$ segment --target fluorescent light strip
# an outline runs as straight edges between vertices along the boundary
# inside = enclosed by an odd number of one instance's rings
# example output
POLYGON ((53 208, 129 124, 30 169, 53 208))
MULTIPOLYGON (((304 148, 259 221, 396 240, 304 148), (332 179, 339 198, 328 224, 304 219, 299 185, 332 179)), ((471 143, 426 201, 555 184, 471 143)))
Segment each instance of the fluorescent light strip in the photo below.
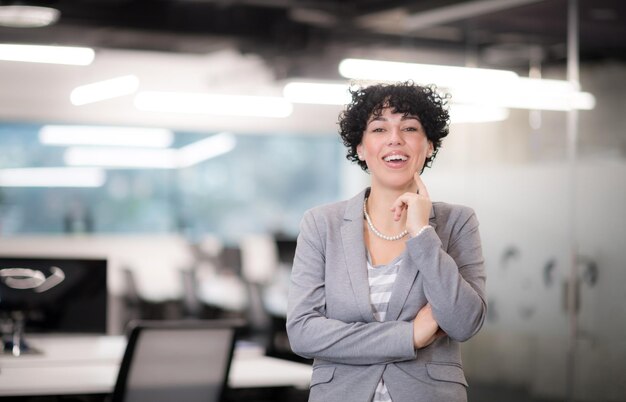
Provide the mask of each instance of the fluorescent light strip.
MULTIPOLYGON (((349 102, 351 98, 348 91, 349 86, 345 84, 316 83, 312 82, 291 82, 286 85, 283 92, 287 98, 295 103, 326 104, 333 105, 343 105, 349 102)), ((509 115, 509 110, 505 108, 480 106, 460 105, 455 104, 451 106, 450 114, 452 123, 478 123, 502 121, 507 119, 509 115)))
MULTIPOLYGON (((592 94, 578 91, 569 81, 558 80, 536 79, 518 77, 507 85, 495 86, 486 86, 478 92, 473 84, 453 86, 447 89, 452 95, 453 104, 477 105, 502 109, 511 108, 538 110, 565 111, 574 109, 589 110, 595 108, 595 99, 592 94)), ((348 85, 338 83, 334 84, 305 82, 291 82, 284 87, 284 96, 296 103, 302 103, 340 105, 349 103, 348 85)))
POLYGON ((71 147, 65 152, 64 159, 66 164, 72 166, 96 166, 114 168, 145 168, 172 169, 189 167, 232 150, 236 145, 236 138, 231 133, 221 133, 193 143, 179 149, 140 149, 71 147))
POLYGON ((70 166, 95 166, 117 168, 144 168, 171 169, 177 167, 176 160, 176 150, 172 149, 134 149, 111 147, 113 148, 72 147, 65 151, 64 157, 65 163, 70 166))
POLYGON ((11 5, 1 6, 0 4, 0 26, 19 28, 32 28, 48 26, 55 23, 58 19, 60 15, 60 11, 54 8, 34 6, 18 5, 11 5))
POLYGON ((318 104, 335 105, 345 105, 351 101, 351 96, 348 90, 349 86, 345 84, 335 83, 305 82, 296 82, 295 81, 286 84, 283 90, 283 94, 285 98, 294 103, 318 104))
POLYGON ((450 114, 451 124, 466 123, 482 123, 504 121, 509 117, 509 110, 505 108, 468 105, 454 104, 450 106, 450 114))
POLYGON ((221 133, 193 143, 181 148, 177 152, 177 168, 188 167, 209 159, 231 151, 236 145, 236 137, 230 133, 221 133))
POLYGON ((104 170, 99 168, 74 168, 60 167, 58 168, 27 168, 5 169, 0 170, 0 187, 101 187, 106 180, 106 174, 104 170))
POLYGON ((105 80, 76 87, 71 93, 70 98, 71 104, 78 106, 92 103, 132 94, 136 92, 139 87, 139 79, 134 75, 126 75, 119 77, 105 80))
POLYGON ((39 140, 42 144, 63 146, 68 145, 94 145, 167 148, 173 143, 173 134, 169 129, 147 128, 121 127, 97 126, 76 126, 54 125, 46 125, 41 128, 39 132, 39 140))
POLYGON ((464 88, 460 87, 451 89, 452 99, 456 103, 475 105, 485 105, 534 110, 559 111, 567 111, 575 109, 590 110, 595 107, 595 97, 590 93, 578 91, 569 81, 522 78, 518 78, 517 82, 507 87, 493 88, 486 88, 482 91, 476 91, 470 87, 464 88))
POLYGON ((434 84, 444 87, 466 86, 470 84, 474 86, 500 86, 516 80, 518 75, 512 71, 437 65, 358 59, 343 59, 339 65, 339 71, 342 76, 347 78, 380 81, 389 81, 393 82, 411 80, 420 84, 434 84))
POLYGON ((564 80, 539 79, 533 78, 519 77, 518 82, 518 98, 523 97, 529 100, 529 104, 528 109, 548 110, 558 110, 565 111, 574 109, 591 110, 595 107, 595 97, 591 94, 587 92, 582 92, 579 87, 568 81, 564 80), (533 103, 540 105, 543 103, 544 107, 534 107, 533 103))
POLYGON ((135 98, 135 108, 144 111, 174 113, 199 114, 230 116, 268 117, 279 118, 286 118, 292 113, 293 107, 291 103, 281 97, 247 96, 221 95, 197 93, 160 92, 154 91, 145 91, 137 94, 135 98))
POLYGON ((95 55, 94 50, 90 48, 76 47, 50 46, 34 45, 0 44, 0 60, 56 64, 87 66, 93 62, 95 55))

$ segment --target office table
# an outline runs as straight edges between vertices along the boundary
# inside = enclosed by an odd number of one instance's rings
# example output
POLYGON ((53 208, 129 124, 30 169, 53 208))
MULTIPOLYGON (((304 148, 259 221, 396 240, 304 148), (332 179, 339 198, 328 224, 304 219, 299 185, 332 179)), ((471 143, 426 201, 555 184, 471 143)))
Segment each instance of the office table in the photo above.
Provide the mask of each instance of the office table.
MULTIPOLYGON (((112 392, 115 384, 119 367, 125 348, 127 339, 123 336, 73 335, 64 336, 54 335, 31 336, 27 337, 30 346, 42 350, 42 354, 23 355, 19 357, 0 355, 0 397, 11 396, 103 394, 112 392)), ((258 348, 241 346, 236 348, 230 372, 228 383, 231 388, 292 387, 304 388, 308 387, 312 370, 309 365, 264 356, 258 348)))

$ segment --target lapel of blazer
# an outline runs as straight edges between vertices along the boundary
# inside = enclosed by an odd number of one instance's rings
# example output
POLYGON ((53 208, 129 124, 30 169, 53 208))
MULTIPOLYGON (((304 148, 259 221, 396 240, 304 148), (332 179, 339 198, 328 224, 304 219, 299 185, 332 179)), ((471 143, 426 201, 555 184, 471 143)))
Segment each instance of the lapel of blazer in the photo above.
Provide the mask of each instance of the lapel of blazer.
POLYGON ((370 303, 369 294, 369 285, 367 273, 367 267, 365 247, 363 233, 363 210, 364 198, 366 189, 359 194, 348 201, 344 216, 344 220, 341 231, 345 262, 348 272, 352 288, 360 311, 365 322, 373 322, 374 318, 370 303))
MULTIPOLYGON (((414 283, 416 277, 419 270, 419 267, 409 265, 406 257, 407 253, 405 252, 392 292, 388 307, 385 321, 391 321, 398 320, 402 309, 414 283)), ((429 225, 436 229, 434 206, 432 206, 429 221, 429 225)))

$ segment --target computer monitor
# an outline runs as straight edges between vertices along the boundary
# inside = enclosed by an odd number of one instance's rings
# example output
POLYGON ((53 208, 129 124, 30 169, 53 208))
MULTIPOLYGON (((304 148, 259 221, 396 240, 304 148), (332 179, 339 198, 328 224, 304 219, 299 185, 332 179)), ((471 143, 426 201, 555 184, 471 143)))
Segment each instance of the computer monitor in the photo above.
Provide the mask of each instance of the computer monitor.
POLYGON ((103 259, 59 258, 41 258, 11 257, 1 256, 0 261, 0 317, 7 319, 18 312, 23 319, 25 333, 41 332, 50 333, 106 333, 107 325, 107 261, 103 259))

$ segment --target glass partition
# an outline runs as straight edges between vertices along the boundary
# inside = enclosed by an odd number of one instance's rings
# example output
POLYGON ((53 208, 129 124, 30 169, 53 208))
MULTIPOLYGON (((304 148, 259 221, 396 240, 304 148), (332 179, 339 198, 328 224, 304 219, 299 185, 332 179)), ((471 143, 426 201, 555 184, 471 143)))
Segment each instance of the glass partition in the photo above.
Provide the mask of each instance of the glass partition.
MULTIPOLYGON (((181 233, 192 236, 210 233, 223 238, 237 239, 241 234, 264 232, 282 232, 291 236, 297 234, 299 221, 304 211, 311 206, 337 199, 339 188, 341 159, 339 138, 328 135, 298 136, 287 133, 272 135, 235 135, 236 146, 229 152, 182 168, 104 168, 105 179, 100 187, 27 187, 0 185, 0 235, 5 236, 25 234, 96 233, 181 233)), ((39 125, 12 123, 0 124, 0 170, 20 168, 63 167, 69 146, 45 146, 38 141, 39 125)), ((171 149, 175 150, 209 137, 214 134, 177 132, 171 149)))
POLYGON ((513 111, 509 119, 500 123, 454 126, 431 170, 423 176, 433 199, 470 205, 476 210, 480 222, 486 263, 489 312, 484 328, 476 337, 463 345, 465 370, 471 385, 469 391, 470 400, 579 401, 626 401, 626 341, 625 247, 626 223, 626 150, 622 128, 626 122, 623 110, 625 64, 600 63, 581 67, 581 81, 584 88, 597 97, 595 110, 580 112, 579 140, 575 166, 570 166, 567 156, 566 113, 513 111), (567 285, 574 260, 578 273, 576 339, 573 356, 569 354, 572 340, 567 305, 567 285), (570 242, 571 230, 575 239, 574 250, 570 242))

